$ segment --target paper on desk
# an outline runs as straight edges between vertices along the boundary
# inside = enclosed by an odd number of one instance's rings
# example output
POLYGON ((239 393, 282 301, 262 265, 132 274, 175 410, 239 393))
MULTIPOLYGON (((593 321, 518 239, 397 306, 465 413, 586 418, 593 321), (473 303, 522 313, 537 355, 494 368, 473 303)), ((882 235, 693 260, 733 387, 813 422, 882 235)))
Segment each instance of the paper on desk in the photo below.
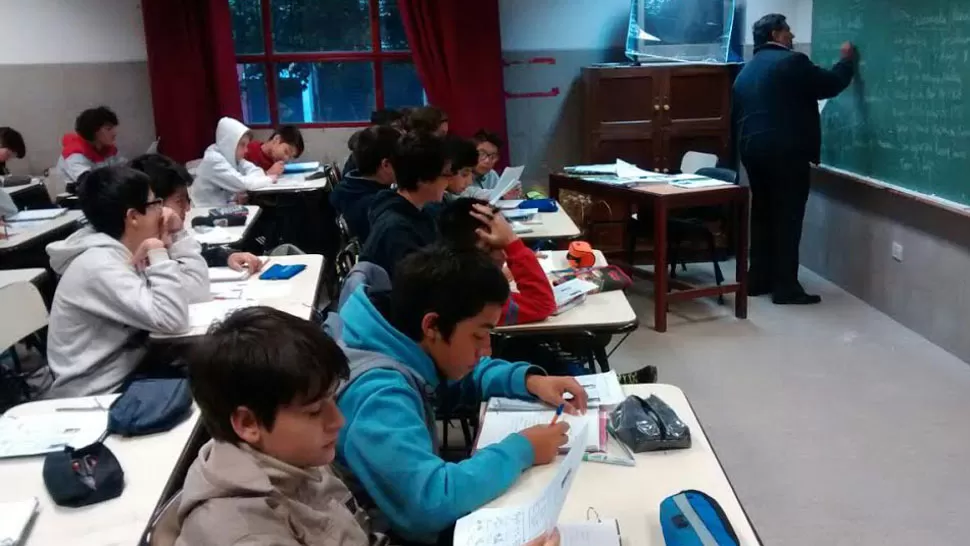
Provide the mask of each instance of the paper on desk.
POLYGON ((234 242, 239 239, 222 227, 217 226, 204 231, 194 230, 194 236, 199 243, 204 244, 226 244, 234 242))
POLYGON ((255 300, 239 298, 241 299, 230 299, 190 304, 189 309, 190 328, 207 327, 213 323, 222 320, 233 311, 242 308, 257 305, 255 300))
POLYGON ((246 298, 261 301, 285 298, 292 292, 292 284, 284 282, 263 281, 259 282, 247 283, 244 292, 246 298))
POLYGON ((24 537, 31 521, 38 510, 39 505, 36 497, 31 497, 23 500, 16 501, 0 502, 0 545, 6 545, 15 546, 19 544, 26 544, 24 537))
POLYGON ((521 234, 533 232, 532 228, 522 223, 514 220, 511 224, 512 229, 515 234, 521 234))
POLYGON ((567 172, 574 174, 603 174, 616 175, 617 169, 617 165, 615 164, 600 164, 567 166, 563 169, 567 172))
MULTIPOLYGON (((481 426, 476 449, 480 450, 490 445, 499 443, 510 435, 536 425, 549 425, 557 410, 546 408, 538 411, 509 411, 487 412, 481 426)), ((570 424, 570 429, 568 433, 570 440, 581 439, 583 450, 598 451, 603 448, 603 441, 600 424, 600 412, 594 409, 582 415, 572 415, 563 413, 560 419, 570 424)))
POLYGON ((606 519, 604 520, 563 524, 557 525, 560 535, 560 546, 620 546, 620 535, 618 522, 614 519, 606 519))
POLYGON ((496 202, 495 206, 502 210, 511 210, 516 209, 525 201, 522 199, 514 199, 512 200, 500 200, 496 202))
POLYGON ((555 299, 557 305, 557 309, 554 315, 560 314, 583 302, 587 294, 598 289, 597 285, 591 282, 577 278, 552 287, 555 299))
POLYGON ((623 178, 638 179, 655 177, 656 174, 642 169, 632 164, 617 158, 616 163, 616 176, 619 178, 623 178))
POLYGON ((489 198, 489 203, 493 205, 499 201, 501 197, 520 184, 520 177, 524 170, 524 165, 517 167, 506 167, 501 176, 495 188, 490 191, 489 198))
POLYGON ((55 208, 51 209, 23 210, 13 215, 5 217, 8 222, 30 222, 51 220, 67 213, 67 209, 61 208, 55 208))
MULTIPOLYGON (((458 520, 455 528, 453 542, 454 546, 520 546, 552 530, 556 525, 566 497, 578 471, 584 449, 580 442, 574 440, 570 442, 567 455, 559 464, 556 474, 537 498, 527 505, 516 507, 492 508, 482 508, 458 520)), ((580 431, 580 437, 585 435, 585 431, 580 431)))
MULTIPOLYGON (((608 372, 574 377, 583 387, 587 394, 588 401, 587 405, 591 408, 616 405, 622 402, 625 398, 615 369, 608 372)), ((488 400, 487 411, 538 411, 551 409, 544 402, 520 400, 500 397, 494 397, 488 400)), ((569 401, 572 397, 569 392, 563 396, 569 401)))
POLYGON ((64 450, 64 446, 83 447, 97 441, 107 429, 109 405, 98 405, 98 399, 94 397, 80 398, 60 401, 59 406, 73 408, 79 411, 52 411, 43 413, 18 415, 15 407, 0 417, 0 458, 35 455, 64 450))
POLYGON ((701 178, 673 180, 670 185, 686 189, 693 189, 723 186, 731 186, 731 183, 715 179, 700 177, 701 178))
POLYGON ((243 281, 249 278, 251 274, 249 270, 237 271, 227 267, 211 267, 208 269, 210 282, 215 283, 243 281))

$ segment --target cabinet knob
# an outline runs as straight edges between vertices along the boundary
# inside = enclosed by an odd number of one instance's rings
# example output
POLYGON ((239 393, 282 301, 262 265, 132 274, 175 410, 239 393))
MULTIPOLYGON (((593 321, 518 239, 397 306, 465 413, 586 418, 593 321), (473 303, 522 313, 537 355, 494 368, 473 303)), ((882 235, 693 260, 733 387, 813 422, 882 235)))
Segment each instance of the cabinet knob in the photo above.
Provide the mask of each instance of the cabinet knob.
POLYGON ((669 111, 670 110, 670 106, 669 104, 665 104, 664 103, 663 108, 665 111, 669 111))
POLYGON ((668 168, 664 168, 663 171, 663 173, 668 173, 669 171, 669 169, 668 168))
POLYGON ((661 169, 657 168, 652 169, 655 171, 653 172, 660 172, 660 170, 661 169))
POLYGON ((655 103, 654 106, 655 111, 659 111, 660 109, 661 108, 659 103, 655 103))

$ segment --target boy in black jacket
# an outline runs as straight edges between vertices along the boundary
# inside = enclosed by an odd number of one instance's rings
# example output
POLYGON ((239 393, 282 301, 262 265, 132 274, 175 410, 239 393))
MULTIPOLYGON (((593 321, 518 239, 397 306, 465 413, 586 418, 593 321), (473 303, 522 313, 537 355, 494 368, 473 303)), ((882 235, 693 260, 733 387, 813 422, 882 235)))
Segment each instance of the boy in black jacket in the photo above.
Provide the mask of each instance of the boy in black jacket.
POLYGON ((353 236, 362 242, 366 240, 370 232, 369 209, 380 191, 390 188, 395 181, 395 173, 391 161, 394 150, 400 135, 399 131, 389 126, 376 125, 366 128, 356 135, 355 149, 353 153, 357 169, 346 173, 343 179, 334 187, 329 199, 331 204, 337 212, 343 216, 353 236))
POLYGON ((449 181, 449 168, 441 138, 425 133, 410 133, 401 137, 391 159, 397 183, 397 190, 384 190, 375 197, 369 216, 370 224, 370 233, 363 246, 360 259, 380 266, 393 278, 394 266, 404 257, 417 250, 434 242, 438 236, 434 216, 423 210, 427 204, 441 201, 449 181))

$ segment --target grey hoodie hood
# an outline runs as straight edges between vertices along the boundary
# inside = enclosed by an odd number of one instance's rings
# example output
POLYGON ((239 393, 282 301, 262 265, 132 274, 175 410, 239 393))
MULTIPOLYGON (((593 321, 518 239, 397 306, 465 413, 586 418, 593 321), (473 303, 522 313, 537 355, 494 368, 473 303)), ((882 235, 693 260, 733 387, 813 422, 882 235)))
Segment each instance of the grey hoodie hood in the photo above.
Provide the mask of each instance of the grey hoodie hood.
POLYGON ((90 248, 102 247, 118 254, 126 259, 131 259, 131 253, 120 241, 100 232, 96 232, 91 226, 87 226, 71 234, 67 239, 50 243, 45 249, 50 257, 50 264, 52 269, 57 275, 62 276, 73 261, 90 248))
POLYGON ((215 146, 219 153, 232 165, 237 165, 238 161, 236 157, 236 149, 240 140, 250 131, 248 127, 239 121, 229 117, 224 117, 219 120, 216 131, 216 139, 215 146))

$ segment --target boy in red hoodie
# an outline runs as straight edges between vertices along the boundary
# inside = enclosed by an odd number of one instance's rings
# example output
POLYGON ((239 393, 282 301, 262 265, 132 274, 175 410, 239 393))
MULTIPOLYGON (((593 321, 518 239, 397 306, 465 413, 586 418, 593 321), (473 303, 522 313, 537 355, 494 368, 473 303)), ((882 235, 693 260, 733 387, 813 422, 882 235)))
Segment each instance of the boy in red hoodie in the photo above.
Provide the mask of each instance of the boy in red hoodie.
POLYGON ((269 175, 281 175, 286 162, 301 156, 304 151, 304 142, 301 132, 297 127, 290 125, 285 125, 278 128, 267 141, 263 142, 255 139, 251 139, 244 157, 248 161, 263 169, 269 175))
POLYGON ((549 281, 533 251, 526 246, 513 231, 511 226, 501 213, 483 200, 465 197, 457 199, 444 207, 439 218, 439 229, 443 242, 457 249, 477 248, 489 254, 498 266, 506 264, 516 287, 503 307, 499 325, 523 324, 545 320, 556 311, 555 298, 549 281))
POLYGON ((62 151, 57 164, 56 169, 70 185, 76 183, 82 174, 95 168, 126 163, 127 159, 119 155, 116 145, 117 129, 119 122, 117 116, 111 109, 105 106, 84 110, 75 120, 75 132, 65 134, 62 140, 62 151))

